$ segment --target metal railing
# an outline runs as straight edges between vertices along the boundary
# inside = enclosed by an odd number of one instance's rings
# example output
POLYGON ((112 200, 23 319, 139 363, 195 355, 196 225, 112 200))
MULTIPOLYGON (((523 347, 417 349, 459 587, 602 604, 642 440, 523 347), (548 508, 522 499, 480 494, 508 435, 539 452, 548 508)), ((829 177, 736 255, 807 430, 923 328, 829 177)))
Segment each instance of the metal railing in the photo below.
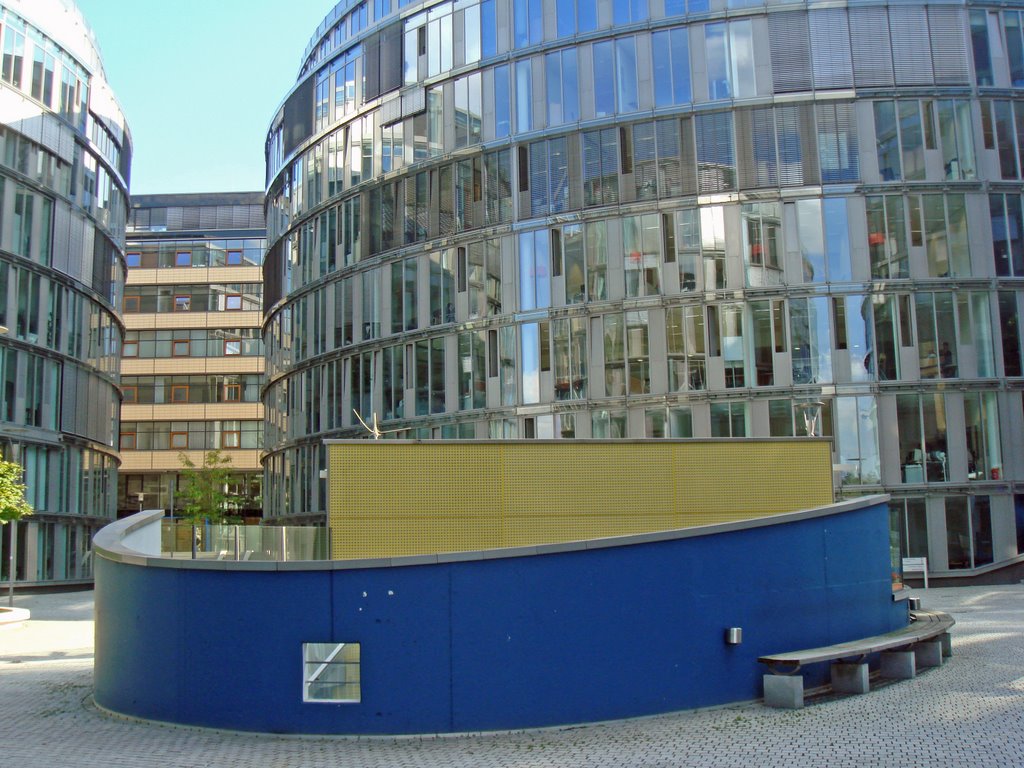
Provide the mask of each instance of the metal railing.
POLYGON ((161 556, 172 558, 192 558, 208 560, 254 561, 305 561, 330 559, 327 529, 319 526, 284 526, 193 524, 167 520, 161 524, 161 556))

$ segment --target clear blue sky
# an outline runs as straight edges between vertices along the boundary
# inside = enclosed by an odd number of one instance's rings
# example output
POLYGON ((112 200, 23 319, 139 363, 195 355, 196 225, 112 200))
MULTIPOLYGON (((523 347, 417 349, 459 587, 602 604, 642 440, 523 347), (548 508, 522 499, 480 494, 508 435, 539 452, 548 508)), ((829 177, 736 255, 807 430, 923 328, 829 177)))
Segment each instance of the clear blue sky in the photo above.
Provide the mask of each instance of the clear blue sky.
POLYGON ((134 144, 131 191, 135 194, 262 190, 264 186, 263 150, 267 127, 277 107, 294 82, 309 38, 337 0, 76 0, 99 43, 109 82, 127 117, 134 144))

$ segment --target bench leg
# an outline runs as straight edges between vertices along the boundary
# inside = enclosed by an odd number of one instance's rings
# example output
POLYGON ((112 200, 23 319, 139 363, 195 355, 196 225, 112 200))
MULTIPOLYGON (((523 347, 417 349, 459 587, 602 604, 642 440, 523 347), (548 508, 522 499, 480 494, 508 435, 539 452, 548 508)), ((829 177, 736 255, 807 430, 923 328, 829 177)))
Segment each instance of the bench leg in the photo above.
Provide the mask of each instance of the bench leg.
POLYGON ((952 656, 952 649, 951 634, 947 632, 939 636, 938 640, 941 644, 943 657, 948 658, 952 656))
POLYGON ((831 666, 831 684, 834 691, 841 693, 863 694, 869 692, 869 672, 867 663, 834 662, 831 666))
POLYGON ((802 708, 804 703, 803 696, 803 679, 801 675, 785 675, 765 674, 763 678, 764 692, 764 701, 767 706, 782 708, 802 708))
POLYGON ((915 646, 915 664, 917 668, 932 667, 937 667, 943 665, 943 654, 942 643, 938 640, 923 642, 915 646))
POLYGON ((915 677, 916 671, 914 651, 889 651, 881 653, 881 674, 882 678, 909 679, 915 677))

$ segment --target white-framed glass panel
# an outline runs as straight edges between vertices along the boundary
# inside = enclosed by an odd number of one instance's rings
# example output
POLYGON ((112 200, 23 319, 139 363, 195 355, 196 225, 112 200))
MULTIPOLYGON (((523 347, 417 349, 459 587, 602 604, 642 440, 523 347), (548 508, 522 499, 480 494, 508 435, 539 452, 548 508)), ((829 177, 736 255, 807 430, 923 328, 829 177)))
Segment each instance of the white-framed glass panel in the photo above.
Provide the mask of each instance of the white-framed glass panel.
POLYGON ((317 642, 303 644, 303 702, 346 703, 359 703, 361 699, 360 658, 360 643, 332 643, 317 642))

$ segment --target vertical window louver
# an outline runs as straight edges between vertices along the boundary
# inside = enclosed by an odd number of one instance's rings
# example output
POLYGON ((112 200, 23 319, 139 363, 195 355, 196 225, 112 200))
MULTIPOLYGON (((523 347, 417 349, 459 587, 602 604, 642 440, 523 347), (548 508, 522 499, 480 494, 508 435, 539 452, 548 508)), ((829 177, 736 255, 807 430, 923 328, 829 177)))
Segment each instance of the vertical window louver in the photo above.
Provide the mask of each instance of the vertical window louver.
POLYGON ((889 13, 895 80, 897 85, 926 85, 934 82, 927 16, 924 7, 890 7, 889 13))
POLYGON ((740 188, 754 188, 779 185, 777 155, 775 137, 774 110, 770 107, 763 108, 736 110, 737 156, 740 188))
POLYGON ((935 81, 936 85, 969 85, 970 79, 967 50, 967 41, 965 33, 967 26, 963 8, 944 6, 929 6, 928 11, 930 35, 935 81))
POLYGON ((857 87, 891 86, 894 82, 892 52, 890 42, 889 22, 886 7, 870 7, 868 8, 851 8, 849 12, 855 83, 857 87))
POLYGON ((807 16, 805 11, 787 12, 769 14, 769 31, 774 93, 780 93, 811 90, 811 60, 807 16))
POLYGON ((809 15, 809 25, 812 44, 813 64, 813 84, 816 89, 852 88, 854 84, 848 20, 845 8, 812 10, 809 15))

